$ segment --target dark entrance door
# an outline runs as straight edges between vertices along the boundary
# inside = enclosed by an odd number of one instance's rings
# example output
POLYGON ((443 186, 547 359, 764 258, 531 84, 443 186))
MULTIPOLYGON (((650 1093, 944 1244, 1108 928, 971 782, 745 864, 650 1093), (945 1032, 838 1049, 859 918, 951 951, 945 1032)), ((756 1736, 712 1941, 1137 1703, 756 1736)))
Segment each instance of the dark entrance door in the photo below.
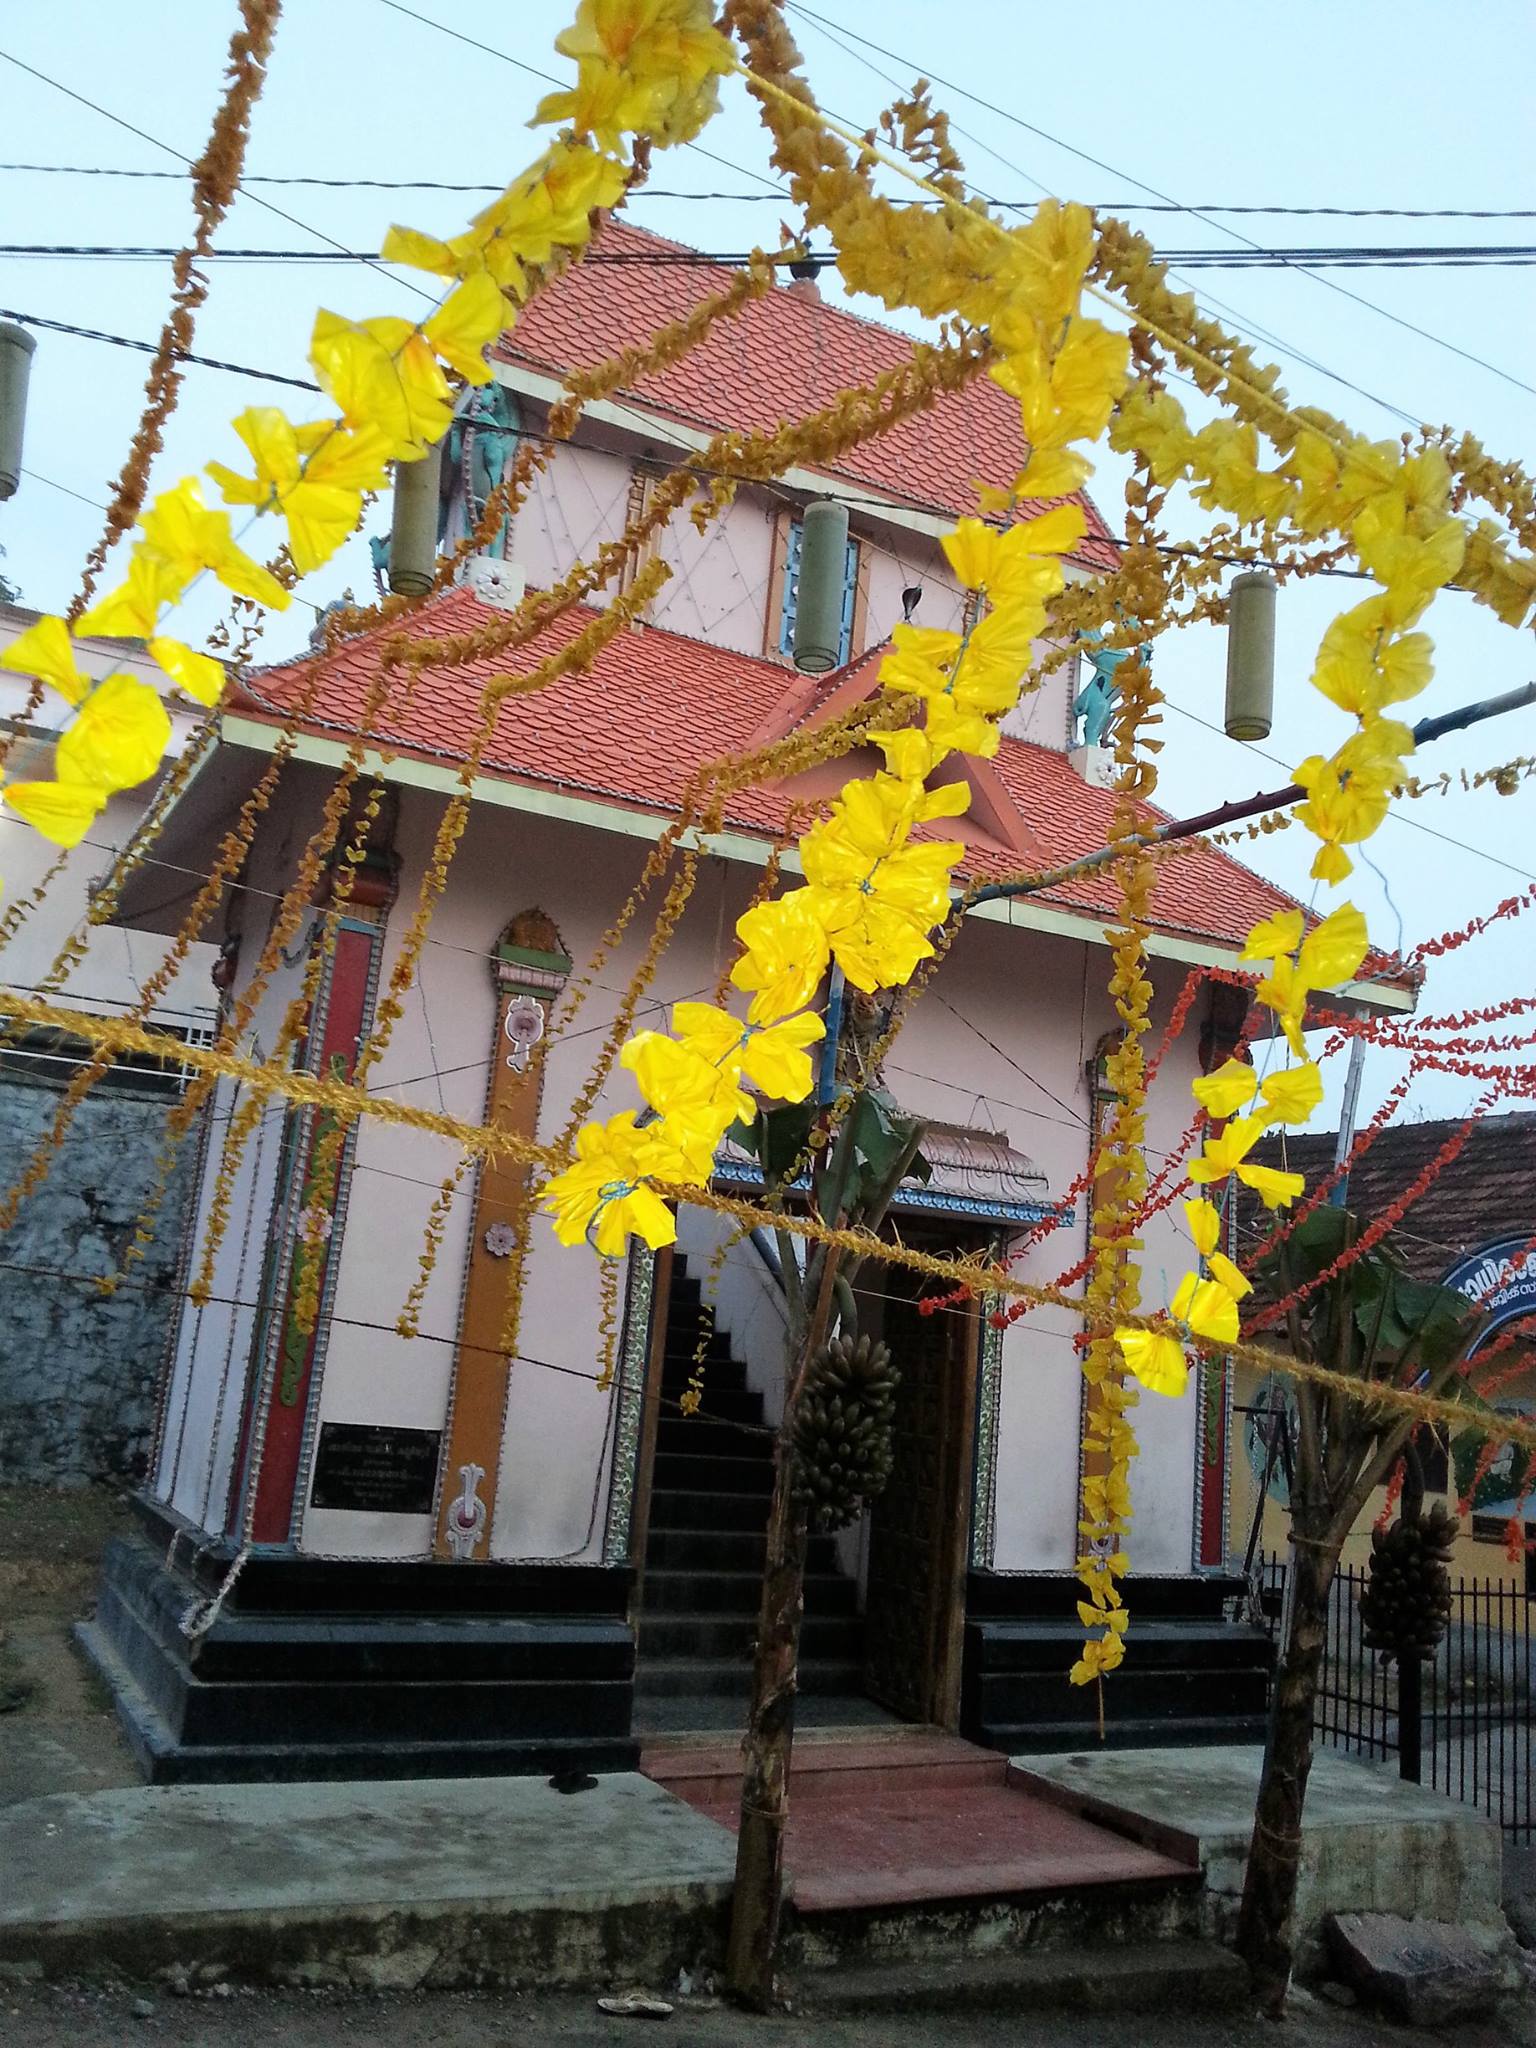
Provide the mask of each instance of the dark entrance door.
POLYGON ((906 1718, 948 1726, 957 1724, 965 1572, 970 1526, 978 1320, 974 1306, 921 1314, 916 1304, 926 1284, 920 1277, 891 1266, 883 1270, 884 1334, 901 1374, 896 1410, 891 1479, 871 1511, 866 1602, 865 1684, 873 1698, 906 1718))

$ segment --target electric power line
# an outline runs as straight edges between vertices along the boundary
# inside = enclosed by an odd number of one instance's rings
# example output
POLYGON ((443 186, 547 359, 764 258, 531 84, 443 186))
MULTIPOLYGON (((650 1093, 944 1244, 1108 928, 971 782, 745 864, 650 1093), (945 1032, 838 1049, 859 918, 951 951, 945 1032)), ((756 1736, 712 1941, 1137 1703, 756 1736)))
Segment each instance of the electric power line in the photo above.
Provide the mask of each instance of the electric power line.
MULTIPOLYGON (((1155 251, 1157 261, 1187 269, 1288 269, 1298 265, 1395 269, 1454 268, 1521 268, 1536 265, 1536 245, 1493 244, 1489 245, 1349 245, 1306 247, 1155 251)), ((588 265, 628 268, 744 267, 758 252, 679 249, 605 250, 597 246, 583 260, 588 265)), ((73 244, 0 244, 0 255, 21 259, 170 260, 181 252, 172 245, 73 244)), ((210 249, 206 260, 316 265, 361 264, 376 267, 387 260, 378 251, 338 248, 327 250, 258 247, 210 249)), ((837 262, 836 251, 817 251, 813 260, 826 266, 837 262)))
MULTIPOLYGON (((1157 212, 1309 217, 1497 220, 1536 219, 1536 209, 1415 208, 1277 204, 1268 205, 1207 202, 1185 206, 1172 201, 1116 200, 1092 203, 1095 211, 1108 213, 1157 212)), ((270 175, 247 173, 241 183, 348 190, 435 191, 457 194, 496 194, 505 189, 505 181, 461 182, 426 179, 343 178, 312 175, 270 175)), ((0 173, 56 174, 154 180, 183 180, 186 173, 159 169, 0 162, 0 173)), ((646 185, 628 195, 627 204, 639 199, 696 202, 771 203, 785 197, 779 189, 752 192, 686 191, 646 185)), ((1038 200, 995 200, 990 203, 1010 211, 1034 211, 1038 200)), ((930 208, 942 203, 919 196, 893 203, 930 208)))
MULTIPOLYGON (((7 51, 0 48, 0 59, 177 160, 190 170, 194 161, 160 139, 7 51)), ((330 235, 257 194, 246 193, 251 202, 335 249, 342 246, 330 235)), ((381 274, 419 297, 430 301, 432 294, 410 283, 382 265, 376 265, 381 274)))
MULTIPOLYGON (((546 84, 565 90, 570 81, 546 72, 500 49, 485 43, 395 0, 378 0, 380 4, 425 26, 516 68, 546 84)), ((683 145, 696 154, 740 176, 752 177, 770 188, 769 196, 777 196, 781 202, 788 196, 778 181, 764 174, 736 164, 694 141, 683 145)), ((491 189, 499 192, 504 186, 498 185, 491 189)))
MULTIPOLYGON (((1176 202, 1164 191, 1100 159, 962 85, 945 78, 929 66, 919 66, 920 74, 947 91, 957 92, 973 104, 1048 142, 1113 177, 1122 178, 1156 200, 1163 209, 1205 219, 1221 233, 1253 247, 1249 237, 1219 219, 1210 218, 1210 211, 1176 202)), ((1321 276, 1302 265, 1292 265, 1329 289, 1339 293, 1396 325, 1443 348, 1522 390, 1536 389, 1502 368, 1397 314, 1330 278, 1321 276)), ((828 23, 827 19, 804 5, 802 0, 786 0, 791 11, 814 23, 835 40, 838 34, 845 35, 906 69, 913 69, 912 60, 901 56, 841 23, 828 23)), ((1415 424, 1416 417, 1326 369, 1325 374, 1415 424)))

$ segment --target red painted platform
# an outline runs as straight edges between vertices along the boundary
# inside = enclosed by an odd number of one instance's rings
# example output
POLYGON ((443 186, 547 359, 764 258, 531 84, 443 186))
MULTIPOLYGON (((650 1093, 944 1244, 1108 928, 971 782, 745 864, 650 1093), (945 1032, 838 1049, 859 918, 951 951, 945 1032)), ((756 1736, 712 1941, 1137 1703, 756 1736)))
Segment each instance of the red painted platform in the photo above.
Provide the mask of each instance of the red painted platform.
MULTIPOLYGON (((916 1731, 887 1738, 802 1738, 795 1746, 786 1857, 797 1909, 811 1913, 933 1901, 1061 1891, 1088 1886, 1187 1880, 1193 1868, 1008 1784, 1006 1758, 943 1733, 916 1731)), ((641 1771, 710 1818, 736 1829, 741 1760, 736 1744, 693 1744, 651 1748, 641 1758, 641 1771)))

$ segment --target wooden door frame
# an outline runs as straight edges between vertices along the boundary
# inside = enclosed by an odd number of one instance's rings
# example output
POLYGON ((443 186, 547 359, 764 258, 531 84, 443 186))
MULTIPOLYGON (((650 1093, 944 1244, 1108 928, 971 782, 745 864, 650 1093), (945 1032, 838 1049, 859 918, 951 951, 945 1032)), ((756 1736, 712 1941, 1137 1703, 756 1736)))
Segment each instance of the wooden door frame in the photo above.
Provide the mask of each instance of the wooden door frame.
POLYGON ((955 1494, 947 1556, 943 1562, 950 1598, 929 1689, 937 1725, 957 1731, 960 1715, 966 1593, 975 1511, 975 1463, 982 1338, 982 1303, 972 1300, 967 1313, 966 1334, 958 1366, 959 1429, 950 1462, 955 1494))
MULTIPOLYGON (((944 1602, 929 1640, 929 1664, 921 1688, 927 1724, 957 1730, 960 1715, 967 1580, 972 1561, 977 1510, 976 1490, 979 1401, 981 1393, 985 1303, 972 1302, 965 1313, 964 1329, 950 1339, 958 1348, 943 1370, 953 1380, 954 1428, 945 1459, 946 1469, 941 1483, 948 1498, 948 1526, 937 1573, 944 1602)), ((989 1232, 977 1249, 986 1249, 993 1242, 989 1232)))

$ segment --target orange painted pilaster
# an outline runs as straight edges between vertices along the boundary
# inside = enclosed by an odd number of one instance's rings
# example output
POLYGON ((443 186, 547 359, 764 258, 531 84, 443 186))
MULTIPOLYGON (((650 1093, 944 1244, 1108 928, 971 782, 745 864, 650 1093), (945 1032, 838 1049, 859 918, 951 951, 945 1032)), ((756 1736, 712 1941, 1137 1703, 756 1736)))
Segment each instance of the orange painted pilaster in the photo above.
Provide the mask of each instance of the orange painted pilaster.
MULTIPOLYGON (((510 1259, 521 1250, 530 1219, 531 1195, 527 1165, 501 1157, 483 1162, 477 1185, 446 1442, 440 1477, 436 1553, 444 1558, 471 1562, 487 1558, 493 1524, 510 1361, 500 1349, 510 1259)), ((550 1013, 572 969, 552 922, 532 910, 512 921, 491 962, 496 990, 495 1027, 486 1112, 487 1123, 532 1140, 536 1135, 544 1067, 541 1046, 550 1013)))

